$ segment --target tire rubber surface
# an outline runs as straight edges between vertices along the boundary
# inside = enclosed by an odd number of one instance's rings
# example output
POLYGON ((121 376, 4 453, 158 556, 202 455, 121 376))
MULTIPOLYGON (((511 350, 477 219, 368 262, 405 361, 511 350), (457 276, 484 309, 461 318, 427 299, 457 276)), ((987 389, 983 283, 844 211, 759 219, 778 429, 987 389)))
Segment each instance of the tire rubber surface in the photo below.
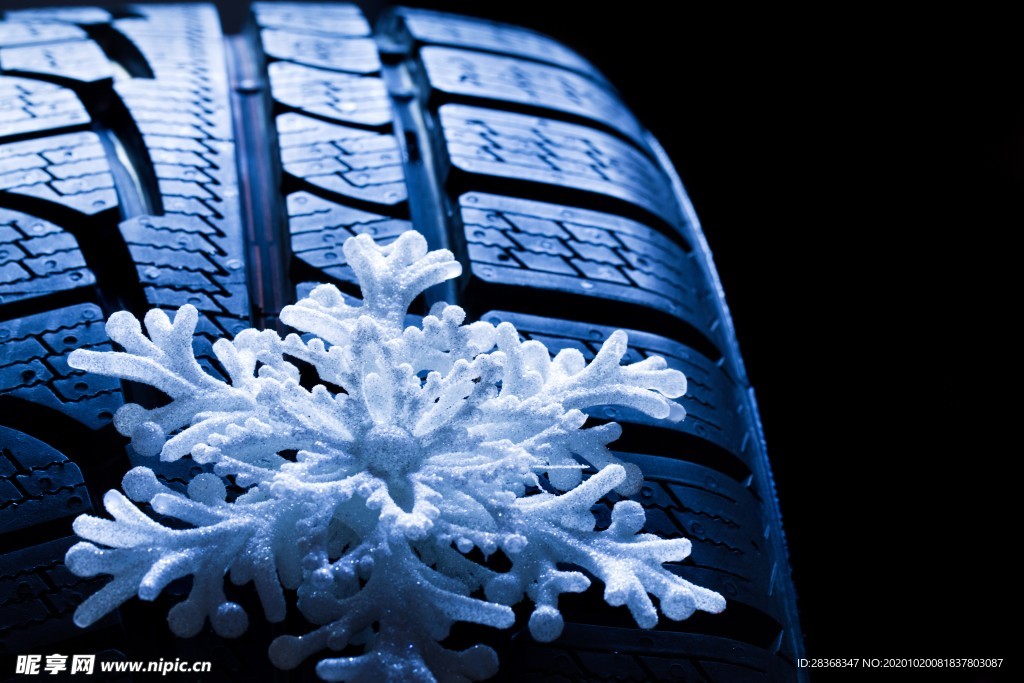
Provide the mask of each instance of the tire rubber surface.
MULTIPOLYGON (((692 556, 671 570, 727 597, 727 611, 638 630, 625 610, 604 605, 598 585, 581 596, 564 595, 565 633, 553 643, 534 643, 520 621, 509 632, 454 632, 451 638, 484 639, 498 648, 502 669, 495 681, 795 681, 802 643, 779 513, 756 407, 706 243, 683 188, 662 150, 596 69, 563 45, 526 29, 424 10, 392 9, 371 24, 354 4, 256 3, 245 31, 224 37, 214 8, 192 4, 8 11, 0 22, 0 654, 101 653, 100 659, 210 659, 216 680, 316 680, 311 666, 273 674, 265 652, 272 635, 301 632, 299 615, 275 626, 262 624, 256 608, 246 637, 175 639, 166 628, 165 612, 183 593, 173 585, 153 604, 134 600, 86 630, 72 625, 73 608, 105 580, 76 578, 62 565, 75 515, 90 511, 131 465, 146 464, 177 489, 202 468, 189 460, 162 464, 138 457, 110 425, 113 413, 126 400, 146 401, 143 389, 68 368, 66 357, 73 348, 110 348, 102 323, 113 311, 196 306, 201 315, 195 349, 207 372, 219 373, 211 342, 250 326, 279 327, 277 312, 320 282, 358 294, 340 246, 351 235, 369 233, 385 243, 415 225, 433 248, 450 248, 465 267, 463 277, 426 293, 420 313, 441 299, 466 307, 470 318, 513 322, 525 337, 542 340, 552 351, 574 346, 590 359, 612 329, 629 330, 632 360, 659 353, 689 379, 685 422, 668 426, 619 408, 594 409, 592 419, 622 422, 621 457, 642 466, 648 532, 692 540, 692 556)), ((611 501, 594 511, 609 516, 611 501)))

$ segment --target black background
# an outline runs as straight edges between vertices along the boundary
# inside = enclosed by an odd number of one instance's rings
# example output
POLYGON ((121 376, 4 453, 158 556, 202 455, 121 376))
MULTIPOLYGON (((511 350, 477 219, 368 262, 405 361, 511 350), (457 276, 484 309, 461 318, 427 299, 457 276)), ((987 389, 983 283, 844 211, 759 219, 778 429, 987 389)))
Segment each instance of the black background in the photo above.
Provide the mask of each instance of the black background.
MULTIPOLYGON (((540 30, 575 48, 605 73, 675 161, 702 221, 723 281, 751 379, 757 389, 787 532, 808 652, 817 657, 1011 657, 1010 633, 995 620, 1015 613, 1020 572, 1009 559, 1020 534, 1011 513, 1020 449, 1009 444, 1016 402, 1001 341, 1011 339, 1000 321, 1014 318, 1020 307, 995 303, 1014 283, 1013 250, 997 248, 997 238, 1020 231, 1024 112, 1016 95, 1024 80, 1010 17, 928 13, 904 17, 867 7, 825 14, 773 8, 708 10, 689 3, 592 3, 522 0, 514 2, 408 2, 492 18, 540 30)), ((245 3, 221 0, 227 29, 241 21, 245 3)))

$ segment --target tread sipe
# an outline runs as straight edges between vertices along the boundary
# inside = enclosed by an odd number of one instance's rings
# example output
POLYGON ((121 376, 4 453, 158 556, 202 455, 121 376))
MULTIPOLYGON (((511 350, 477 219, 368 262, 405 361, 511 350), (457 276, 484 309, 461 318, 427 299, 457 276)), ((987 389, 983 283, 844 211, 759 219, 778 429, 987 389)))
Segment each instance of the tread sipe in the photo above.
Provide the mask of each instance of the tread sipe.
MULTIPOLYGON (((727 611, 637 630, 625 609, 604 606, 598 589, 562 599, 568 623, 561 639, 536 644, 522 627, 480 635, 499 648, 502 681, 785 681, 803 679, 794 665, 803 648, 780 517, 756 407, 706 243, 684 190, 665 154, 600 73, 566 46, 526 29, 425 10, 394 8, 369 22, 356 5, 257 2, 242 33, 223 36, 215 9, 197 4, 14 10, 0 20, 0 654, 99 653, 107 659, 211 659, 216 680, 253 680, 267 677, 266 645, 279 632, 255 618, 248 638, 173 639, 163 616, 176 599, 174 586, 154 604, 131 603, 85 630, 71 624, 73 607, 103 582, 75 578, 63 565, 73 518, 93 506, 139 458, 111 426, 112 415, 125 400, 153 400, 139 388, 72 370, 66 357, 75 347, 110 348, 102 323, 113 311, 196 306, 201 315, 195 349, 207 372, 220 373, 211 342, 250 326, 277 327, 279 310, 319 281, 358 294, 340 246, 349 237, 367 232, 384 243, 415 226, 434 248, 449 248, 464 265, 463 277, 427 293, 421 313, 437 299, 460 304, 475 318, 513 322, 524 336, 591 356, 613 329, 629 330, 632 361, 657 353, 689 377, 685 422, 668 426, 619 408, 596 408, 591 418, 622 422, 621 457, 642 467, 647 482, 636 498, 647 510, 648 531, 693 540, 693 555, 670 569, 727 597, 727 611)), ((180 488, 201 468, 190 462, 147 462, 167 484, 180 488)), ((274 680, 314 680, 311 666, 274 680)))

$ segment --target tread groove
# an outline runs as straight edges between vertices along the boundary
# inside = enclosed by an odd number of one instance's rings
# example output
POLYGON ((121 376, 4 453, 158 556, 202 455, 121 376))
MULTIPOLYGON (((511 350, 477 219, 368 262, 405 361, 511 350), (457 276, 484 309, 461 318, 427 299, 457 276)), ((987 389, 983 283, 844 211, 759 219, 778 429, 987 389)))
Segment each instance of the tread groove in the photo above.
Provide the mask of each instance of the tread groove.
MULTIPOLYGON (((146 59, 136 46, 121 33, 109 24, 95 23, 82 26, 87 35, 96 43, 113 64, 120 66, 131 78, 138 78, 153 79, 155 76, 146 59)), ((115 19, 132 18, 140 18, 140 15, 128 14, 123 14, 115 19)))
POLYGON ((252 298, 253 324, 260 328, 281 328, 278 316, 283 307, 289 303, 294 292, 287 275, 286 268, 290 258, 285 218, 275 204, 272 193, 264 190, 280 185, 278 167, 274 160, 278 144, 267 145, 263 131, 272 129, 271 116, 267 113, 264 95, 265 81, 258 68, 257 50, 249 36, 241 35, 227 38, 228 73, 232 84, 232 120, 240 152, 237 156, 242 202, 241 207, 249 252, 247 278, 252 298))
MULTIPOLYGON (((384 63, 383 72, 393 110, 396 137, 402 152, 403 167, 409 190, 409 211, 412 224, 424 234, 431 249, 448 249, 457 254, 464 253, 452 224, 440 178, 439 164, 430 133, 429 113, 419 97, 407 62, 394 63, 390 59, 384 63)), ((461 298, 455 281, 449 280, 424 293, 426 308, 439 301, 459 303, 461 298)))

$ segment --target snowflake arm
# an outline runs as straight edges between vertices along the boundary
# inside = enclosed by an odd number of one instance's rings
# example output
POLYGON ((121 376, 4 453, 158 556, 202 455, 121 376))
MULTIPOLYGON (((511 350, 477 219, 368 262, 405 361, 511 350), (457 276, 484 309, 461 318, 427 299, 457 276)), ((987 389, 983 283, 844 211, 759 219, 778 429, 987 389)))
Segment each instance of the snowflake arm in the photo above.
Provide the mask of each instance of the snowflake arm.
MULTIPOLYGON (((221 481, 213 475, 200 475, 189 486, 194 497, 190 500, 158 484, 150 469, 137 468, 127 474, 124 481, 125 490, 134 498, 148 498, 155 511, 190 522, 195 528, 180 530, 170 529, 152 520, 120 493, 111 490, 104 497, 104 506, 114 521, 84 515, 75 520, 74 528, 79 537, 111 547, 107 550, 85 542, 76 544, 68 552, 67 563, 71 571, 81 576, 112 574, 113 580, 83 603, 76 612, 75 619, 80 626, 89 625, 136 593, 144 600, 153 600, 172 580, 190 575, 195 577, 190 597, 172 610, 169 620, 173 633, 185 637, 197 634, 208 616, 219 635, 238 636, 247 629, 247 617, 239 606, 226 600, 223 591, 223 575, 256 531, 257 525, 252 517, 219 513, 213 504, 203 504, 201 500, 216 497, 216 485, 221 481), (212 496, 210 476, 215 480, 212 496)), ((283 611, 271 609, 267 618, 283 619, 283 611)), ((284 604, 272 597, 268 602, 284 604)))
POLYGON ((164 447, 164 435, 187 425, 196 414, 211 411, 224 415, 233 413, 242 416, 249 414, 254 406, 253 396, 241 386, 233 387, 206 374, 195 359, 191 344, 198 318, 197 309, 188 305, 179 310, 172 323, 163 311, 153 309, 144 317, 149 338, 144 334, 138 321, 127 312, 116 312, 107 322, 106 328, 110 339, 124 347, 125 352, 102 352, 80 349, 71 352, 68 363, 74 368, 148 384, 168 395, 172 399, 168 405, 154 409, 146 409, 134 404, 123 406, 115 416, 115 427, 123 434, 132 438, 134 447, 143 455, 156 455, 164 447))
POLYGON ((400 332, 410 304, 424 289, 462 274, 462 267, 448 250, 427 251, 426 239, 415 231, 406 231, 388 246, 378 246, 369 235, 359 235, 344 242, 343 252, 361 287, 364 299, 362 306, 350 306, 334 285, 322 285, 315 288, 308 298, 282 310, 281 319, 287 324, 304 332, 312 333, 330 344, 344 345, 349 342, 352 324, 365 315, 392 333, 400 332))
MULTIPOLYGON (((643 508, 635 501, 619 501, 612 509, 612 524, 605 531, 595 531, 591 506, 623 481, 627 475, 620 465, 609 465, 570 492, 557 496, 540 495, 517 500, 517 509, 529 518, 534 531, 534 548, 527 554, 550 553, 557 547, 563 560, 584 567, 605 583, 604 598, 611 606, 626 605, 639 626, 650 629, 658 622, 657 611, 647 593, 658 596, 664 614, 674 620, 685 619, 698 609, 710 612, 721 612, 725 606, 724 599, 718 594, 691 584, 663 568, 662 563, 683 560, 690 554, 691 544, 687 539, 661 539, 653 535, 639 533, 646 521, 643 508)), ((550 590, 533 598, 539 609, 545 606, 552 607, 559 591, 550 590)), ((540 585, 554 575, 549 568, 535 579, 540 585)), ((558 635, 553 625, 548 624, 542 633, 558 635)), ((541 639, 531 620, 531 631, 536 638, 541 639)))

